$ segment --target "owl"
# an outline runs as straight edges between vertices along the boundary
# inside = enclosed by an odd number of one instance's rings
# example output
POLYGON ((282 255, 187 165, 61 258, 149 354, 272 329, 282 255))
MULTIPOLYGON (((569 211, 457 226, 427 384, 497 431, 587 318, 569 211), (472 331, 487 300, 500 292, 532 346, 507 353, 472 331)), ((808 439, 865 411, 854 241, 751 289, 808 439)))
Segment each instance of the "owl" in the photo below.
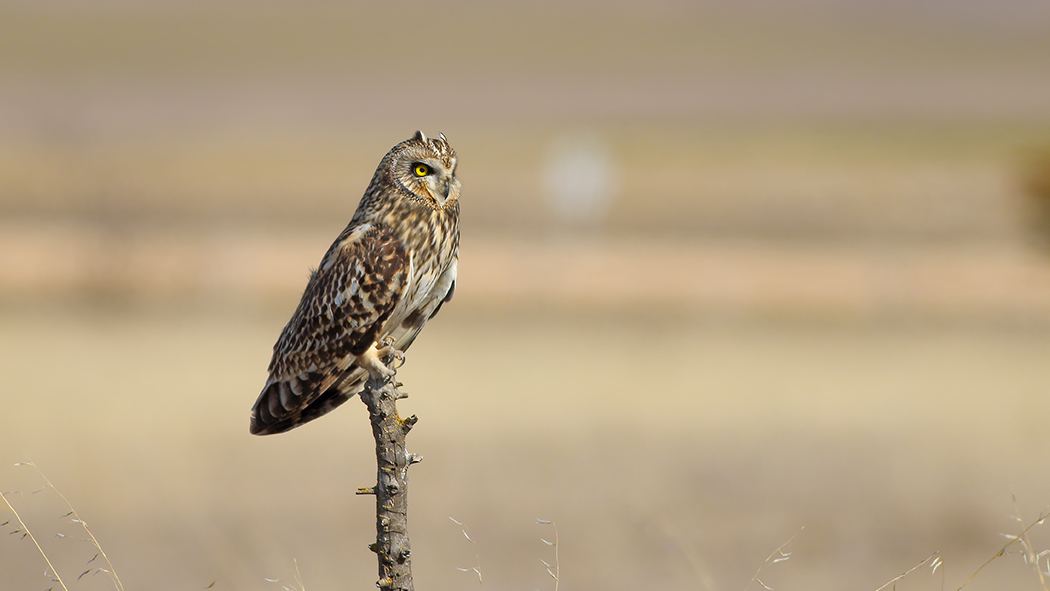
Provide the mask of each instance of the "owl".
POLYGON ((394 375, 382 358, 407 349, 423 327, 454 294, 458 258, 460 181, 456 178, 457 156, 443 134, 432 140, 419 131, 413 137, 394 146, 381 161, 351 221, 332 244, 311 276, 299 305, 274 346, 268 379, 252 410, 250 433, 262 435, 284 432, 326 414, 359 392, 368 376, 379 378, 394 375))

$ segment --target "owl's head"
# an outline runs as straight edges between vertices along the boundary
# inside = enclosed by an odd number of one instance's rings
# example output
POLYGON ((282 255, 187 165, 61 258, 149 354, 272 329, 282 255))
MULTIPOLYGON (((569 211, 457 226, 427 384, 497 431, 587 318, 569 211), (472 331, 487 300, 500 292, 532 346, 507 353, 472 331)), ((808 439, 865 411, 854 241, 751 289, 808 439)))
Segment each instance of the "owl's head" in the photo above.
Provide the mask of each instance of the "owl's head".
POLYGON ((417 131, 413 137, 400 143, 392 149, 384 160, 384 165, 389 181, 402 195, 436 208, 443 208, 459 199, 460 183, 456 177, 457 156, 442 133, 435 139, 427 138, 422 131, 417 131))

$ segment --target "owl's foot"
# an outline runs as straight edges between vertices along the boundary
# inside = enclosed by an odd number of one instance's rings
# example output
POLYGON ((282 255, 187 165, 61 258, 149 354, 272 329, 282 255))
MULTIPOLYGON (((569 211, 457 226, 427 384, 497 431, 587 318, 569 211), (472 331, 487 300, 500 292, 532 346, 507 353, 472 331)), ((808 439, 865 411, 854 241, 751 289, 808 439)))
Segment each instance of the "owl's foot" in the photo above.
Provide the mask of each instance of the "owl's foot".
POLYGON ((393 362, 391 365, 394 370, 398 369, 404 365, 406 357, 404 352, 395 348, 395 343, 393 337, 388 335, 380 341, 382 346, 377 349, 377 354, 381 360, 393 355, 393 362))
POLYGON ((384 358, 394 353, 396 358, 398 352, 393 349, 392 345, 383 343, 383 345, 377 348, 375 344, 371 346, 362 354, 357 357, 357 364, 368 372, 370 377, 377 380, 384 380, 393 377, 396 373, 395 369, 388 366, 383 362, 384 358))

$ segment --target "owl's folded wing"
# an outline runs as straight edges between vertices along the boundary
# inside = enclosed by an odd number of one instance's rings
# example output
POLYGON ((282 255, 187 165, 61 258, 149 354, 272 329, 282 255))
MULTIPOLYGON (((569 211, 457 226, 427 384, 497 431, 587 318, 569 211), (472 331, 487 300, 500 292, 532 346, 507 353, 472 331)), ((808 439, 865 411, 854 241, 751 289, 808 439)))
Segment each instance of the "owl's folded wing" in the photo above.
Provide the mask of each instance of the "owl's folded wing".
POLYGON ((357 356, 362 354, 372 345, 403 294, 408 278, 408 257, 402 244, 387 227, 377 224, 366 224, 346 229, 330 248, 318 270, 313 273, 298 307, 276 343, 269 368, 270 376, 252 410, 251 429, 252 434, 267 434, 285 431, 324 413, 303 412, 317 399, 355 367, 357 356))

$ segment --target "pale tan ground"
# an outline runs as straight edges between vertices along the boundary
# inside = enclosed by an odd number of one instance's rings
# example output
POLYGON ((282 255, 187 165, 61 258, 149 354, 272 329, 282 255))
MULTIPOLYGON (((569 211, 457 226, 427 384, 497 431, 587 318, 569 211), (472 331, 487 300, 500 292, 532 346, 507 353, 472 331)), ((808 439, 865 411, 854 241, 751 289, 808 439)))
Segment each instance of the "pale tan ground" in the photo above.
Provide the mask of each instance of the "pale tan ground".
MULTIPOLYGON (((412 528, 418 588, 473 588, 472 574, 455 570, 480 565, 486 589, 553 588, 539 561, 554 555, 539 539, 553 535, 536 517, 558 522, 563 589, 742 589, 767 555, 801 529, 791 560, 770 568, 761 578, 776 589, 874 589, 938 549, 944 552, 948 586, 959 584, 1004 542, 998 532, 1017 531, 1010 495, 1015 494, 1024 517, 1033 518, 1049 499, 1050 334, 1046 330, 972 325, 745 322, 557 314, 486 316, 450 306, 410 352, 401 376, 411 397, 402 408, 421 417, 410 446, 426 460, 412 470, 412 528), (467 543, 449 516, 466 524, 476 548, 467 543)), ((247 434, 247 411, 262 381, 269 348, 284 315, 83 313, 37 310, 2 314, 2 478, 11 498, 67 577, 80 573, 94 553, 58 516, 66 513, 50 490, 31 495, 42 483, 31 468, 11 465, 32 458, 72 502, 104 545, 127 588, 163 588, 278 589, 263 577, 293 581, 296 559, 308 589, 369 588, 374 579, 372 555, 364 547, 374 535, 372 500, 351 494, 373 480, 371 445, 362 404, 352 401, 332 415, 287 435, 258 439, 247 434)), ((27 540, 3 537, 3 588, 43 588, 43 563, 27 540)), ((968 589, 1038 589, 1035 574, 1013 555, 995 562, 968 589)), ((940 589, 941 579, 924 572, 909 577, 907 589, 940 589)), ((106 589, 104 575, 88 576, 80 589, 106 589)), ((1045 525, 1032 531, 1040 550, 1050 544, 1045 525)))

